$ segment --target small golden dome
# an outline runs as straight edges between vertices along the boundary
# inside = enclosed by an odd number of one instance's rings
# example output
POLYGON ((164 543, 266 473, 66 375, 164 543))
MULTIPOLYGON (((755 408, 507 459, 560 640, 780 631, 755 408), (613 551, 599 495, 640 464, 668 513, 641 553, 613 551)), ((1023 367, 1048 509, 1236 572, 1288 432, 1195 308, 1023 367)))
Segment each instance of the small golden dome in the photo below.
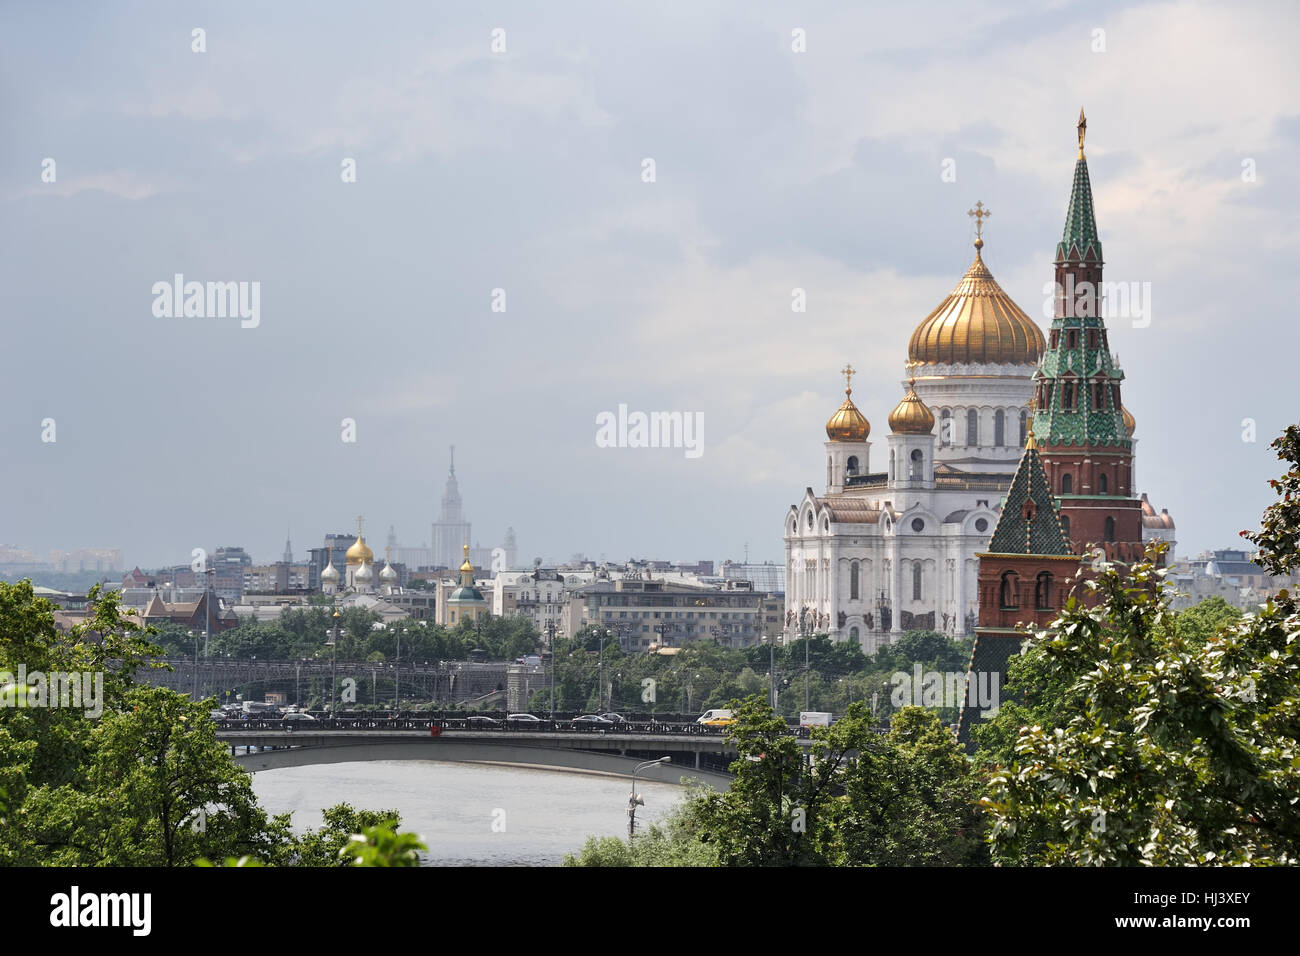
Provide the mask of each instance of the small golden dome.
POLYGON ((899 434, 931 434, 935 421, 934 415, 915 392, 913 383, 909 383, 909 388, 905 396, 889 415, 889 424, 892 432, 899 434))
POLYGON ((1041 330, 996 283, 981 257, 982 239, 976 239, 976 258, 953 292, 916 327, 909 343, 909 367, 930 364, 1003 364, 1036 365, 1044 352, 1046 343, 1041 330))
POLYGON ((464 550, 465 560, 459 570, 463 573, 468 572, 473 573, 475 569, 468 557, 469 548, 468 544, 464 544, 464 550))
POLYGON ((346 562, 350 567, 367 563, 373 563, 374 557, 372 550, 365 544, 364 537, 359 533, 356 542, 346 550, 346 562))
POLYGON ((865 442, 870 432, 870 425, 867 419, 857 408, 851 400, 851 377, 856 371, 849 365, 840 371, 846 376, 845 400, 827 422, 826 432, 830 441, 845 442, 865 442))
POLYGON ((1124 426, 1128 437, 1131 438, 1134 434, 1136 422, 1133 416, 1125 406, 1121 405, 1122 415, 1124 426))
POLYGON ((870 425, 867 419, 856 407, 849 396, 851 390, 846 389, 846 397, 843 403, 827 422, 826 432, 830 441, 849 442, 865 442, 870 432, 870 425))

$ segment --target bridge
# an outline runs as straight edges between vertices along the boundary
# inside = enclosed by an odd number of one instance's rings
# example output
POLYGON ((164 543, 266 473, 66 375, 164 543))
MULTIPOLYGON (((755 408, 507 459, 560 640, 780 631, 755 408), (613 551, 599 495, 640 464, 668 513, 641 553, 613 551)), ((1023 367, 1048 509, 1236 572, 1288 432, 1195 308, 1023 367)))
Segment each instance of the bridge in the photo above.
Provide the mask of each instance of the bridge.
MULTIPOLYGON (((720 791, 727 789, 733 777, 727 770, 738 754, 727 738, 727 729, 690 724, 647 721, 624 722, 611 729, 591 729, 569 720, 503 721, 484 723, 481 717, 344 717, 302 721, 271 719, 216 720, 218 738, 230 746, 236 762, 251 772, 324 763, 382 760, 423 760, 494 764, 621 775, 628 775, 635 764, 669 755, 671 763, 642 770, 641 778, 679 784, 683 777, 701 781, 720 791)), ((806 730, 791 731, 805 749, 810 745, 806 730)))
POLYGON ((392 689, 399 681, 403 697, 460 704, 506 688, 509 665, 503 662, 484 663, 455 661, 332 661, 328 659, 266 660, 207 657, 203 658, 156 658, 171 669, 140 668, 135 676, 142 682, 205 698, 240 688, 274 686, 302 701, 304 689, 310 691, 312 682, 329 697, 332 687, 343 687, 343 680, 352 679, 361 702, 377 702, 380 697, 392 697, 392 689))

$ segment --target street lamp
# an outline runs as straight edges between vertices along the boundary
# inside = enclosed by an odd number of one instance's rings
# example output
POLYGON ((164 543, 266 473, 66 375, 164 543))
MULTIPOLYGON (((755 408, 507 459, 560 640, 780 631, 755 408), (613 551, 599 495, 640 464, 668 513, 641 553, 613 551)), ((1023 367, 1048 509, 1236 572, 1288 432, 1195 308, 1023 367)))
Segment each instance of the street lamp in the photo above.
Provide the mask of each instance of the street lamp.
POLYGON ((667 764, 671 762, 671 756, 664 756, 655 760, 648 761, 638 764, 634 769, 632 774, 631 791, 628 805, 629 825, 628 823, 629 843, 633 839, 635 828, 635 815, 637 805, 644 806, 644 801, 636 791, 635 783, 637 774, 642 769, 657 765, 667 764))
POLYGON ((328 632, 329 638, 326 643, 332 648, 331 679, 332 684, 330 714, 331 719, 336 718, 337 698, 336 665, 337 647, 337 641, 339 634, 339 622, 341 615, 336 606, 333 616, 333 625, 328 632))
POLYGON ((770 697, 769 702, 774 712, 776 711, 776 694, 774 661, 774 657, 776 641, 775 637, 765 635, 761 639, 762 643, 769 644, 769 655, 770 659, 769 670, 770 697))

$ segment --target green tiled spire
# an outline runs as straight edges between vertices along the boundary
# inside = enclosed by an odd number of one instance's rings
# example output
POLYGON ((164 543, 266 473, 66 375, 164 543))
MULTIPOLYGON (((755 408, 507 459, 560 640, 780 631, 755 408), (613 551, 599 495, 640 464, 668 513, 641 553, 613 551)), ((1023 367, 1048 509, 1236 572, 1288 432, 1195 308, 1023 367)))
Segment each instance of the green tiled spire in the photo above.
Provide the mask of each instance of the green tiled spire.
POLYGON ((1058 518, 1055 501, 1050 488, 1034 436, 1031 432, 1011 486, 1003 503, 1001 513, 987 551, 998 554, 1067 555, 1073 553, 1058 518), (1032 517, 1026 517, 1026 511, 1032 512, 1032 517), (1032 503, 1028 510, 1025 503, 1032 503))
POLYGON ((1063 237, 1057 248, 1057 262, 1092 259, 1102 260, 1102 248, 1097 231, 1087 162, 1081 151, 1075 166, 1073 185, 1067 212, 1063 237))

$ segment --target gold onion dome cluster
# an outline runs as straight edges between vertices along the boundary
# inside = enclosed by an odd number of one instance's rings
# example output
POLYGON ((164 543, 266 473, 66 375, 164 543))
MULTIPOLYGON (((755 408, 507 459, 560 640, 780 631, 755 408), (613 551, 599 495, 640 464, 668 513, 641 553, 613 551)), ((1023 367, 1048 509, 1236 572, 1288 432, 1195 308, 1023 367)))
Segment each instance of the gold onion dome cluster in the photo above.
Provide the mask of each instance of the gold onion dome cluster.
POLYGON ((1036 365, 1044 352, 1046 343, 1038 325, 1023 312, 996 282, 981 258, 982 239, 976 239, 976 258, 952 293, 917 326, 909 342, 909 366, 944 364, 1003 364, 1036 365))
POLYGON ((907 393, 890 414, 888 420, 892 432, 899 434, 931 434, 935 421, 934 415, 917 394, 914 389, 914 383, 910 383, 907 393))
POLYGON ((831 441, 846 442, 865 442, 870 432, 870 425, 868 421, 851 400, 851 388, 846 388, 846 398, 842 404, 826 423, 826 434, 831 441))

